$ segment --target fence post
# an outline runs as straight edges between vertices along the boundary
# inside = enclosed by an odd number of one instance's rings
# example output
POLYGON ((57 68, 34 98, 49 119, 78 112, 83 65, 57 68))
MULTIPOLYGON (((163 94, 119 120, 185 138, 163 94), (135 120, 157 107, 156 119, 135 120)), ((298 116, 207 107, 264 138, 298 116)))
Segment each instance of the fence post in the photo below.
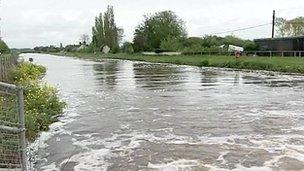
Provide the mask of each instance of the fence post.
POLYGON ((22 170, 25 171, 27 170, 26 161, 26 147, 25 128, 25 124, 24 107, 24 102, 23 89, 22 87, 18 87, 18 106, 19 122, 20 126, 19 124, 21 130, 20 135, 20 145, 22 150, 21 153, 22 170))

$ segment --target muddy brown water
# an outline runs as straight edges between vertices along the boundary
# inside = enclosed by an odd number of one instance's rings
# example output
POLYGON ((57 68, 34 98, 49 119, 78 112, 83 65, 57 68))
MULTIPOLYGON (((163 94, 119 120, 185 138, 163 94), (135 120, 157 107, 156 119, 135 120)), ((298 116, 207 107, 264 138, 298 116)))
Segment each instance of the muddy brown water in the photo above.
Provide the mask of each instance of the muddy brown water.
POLYGON ((72 58, 38 54, 23 54, 24 59, 32 57, 35 62, 46 66, 48 70, 44 80, 49 83, 58 87, 60 91, 60 96, 67 102, 68 107, 56 123, 50 126, 50 131, 42 133, 39 139, 30 146, 31 166, 37 170, 177 170, 304 170, 304 164, 304 77, 295 75, 269 74, 261 72, 228 71, 221 69, 203 68, 165 64, 157 64, 116 60, 103 60, 99 62, 80 60, 72 58))

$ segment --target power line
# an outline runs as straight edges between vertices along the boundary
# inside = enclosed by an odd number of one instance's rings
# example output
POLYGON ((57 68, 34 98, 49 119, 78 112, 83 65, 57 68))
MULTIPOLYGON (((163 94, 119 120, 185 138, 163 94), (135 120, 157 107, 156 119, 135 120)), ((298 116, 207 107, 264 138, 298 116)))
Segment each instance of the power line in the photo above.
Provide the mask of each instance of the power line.
POLYGON ((212 33, 212 35, 215 35, 227 33, 231 33, 239 31, 247 30, 256 28, 265 26, 273 24, 271 23, 264 23, 266 24, 262 24, 248 27, 241 28, 233 30, 226 31, 220 32, 212 33))

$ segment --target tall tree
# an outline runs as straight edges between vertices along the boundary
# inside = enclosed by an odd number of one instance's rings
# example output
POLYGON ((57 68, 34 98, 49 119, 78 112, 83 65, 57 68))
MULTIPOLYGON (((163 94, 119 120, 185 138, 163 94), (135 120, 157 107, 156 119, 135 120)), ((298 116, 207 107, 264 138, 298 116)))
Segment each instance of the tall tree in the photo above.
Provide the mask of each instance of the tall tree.
POLYGON ((278 37, 295 36, 303 36, 304 34, 304 17, 299 17, 289 20, 287 20, 283 18, 277 18, 276 21, 277 34, 275 35, 278 37))
POLYGON ((97 48, 101 48, 105 43, 104 29, 103 22, 103 16, 101 12, 95 19, 95 25, 92 29, 92 32, 93 36, 92 41, 93 45, 97 48))
POLYGON ((174 12, 170 11, 164 11, 156 13, 153 15, 145 15, 144 18, 145 18, 143 22, 139 25, 137 27, 135 31, 133 43, 136 50, 154 50, 160 48, 161 43, 165 40, 174 39, 178 39, 186 37, 186 31, 183 20, 180 19, 174 12))
POLYGON ((89 35, 85 34, 82 34, 80 37, 80 42, 83 44, 87 45, 89 42, 89 35))
POLYGON ((108 5, 107 10, 103 15, 101 12, 99 16, 95 18, 95 25, 92 29, 93 36, 92 41, 92 42, 95 47, 96 48, 100 48, 106 45, 110 47, 112 50, 112 52, 118 49, 119 47, 119 43, 121 39, 123 33, 122 29, 117 27, 115 21, 113 6, 109 6, 108 5))

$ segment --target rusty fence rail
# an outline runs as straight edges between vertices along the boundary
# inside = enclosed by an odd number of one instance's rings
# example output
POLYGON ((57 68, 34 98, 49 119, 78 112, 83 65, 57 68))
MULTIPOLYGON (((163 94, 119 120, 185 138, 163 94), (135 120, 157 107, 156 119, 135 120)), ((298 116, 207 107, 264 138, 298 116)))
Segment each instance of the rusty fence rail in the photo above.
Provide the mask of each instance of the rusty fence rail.
POLYGON ((5 170, 23 170, 23 171, 27 169, 26 164, 27 159, 26 158, 26 147, 25 130, 24 109, 23 92, 23 88, 13 85, 1 82, 0 83, 0 171, 5 170))
POLYGON ((8 76, 9 70, 17 64, 17 57, 13 55, 0 55, 0 81, 5 82, 8 80, 8 76))

